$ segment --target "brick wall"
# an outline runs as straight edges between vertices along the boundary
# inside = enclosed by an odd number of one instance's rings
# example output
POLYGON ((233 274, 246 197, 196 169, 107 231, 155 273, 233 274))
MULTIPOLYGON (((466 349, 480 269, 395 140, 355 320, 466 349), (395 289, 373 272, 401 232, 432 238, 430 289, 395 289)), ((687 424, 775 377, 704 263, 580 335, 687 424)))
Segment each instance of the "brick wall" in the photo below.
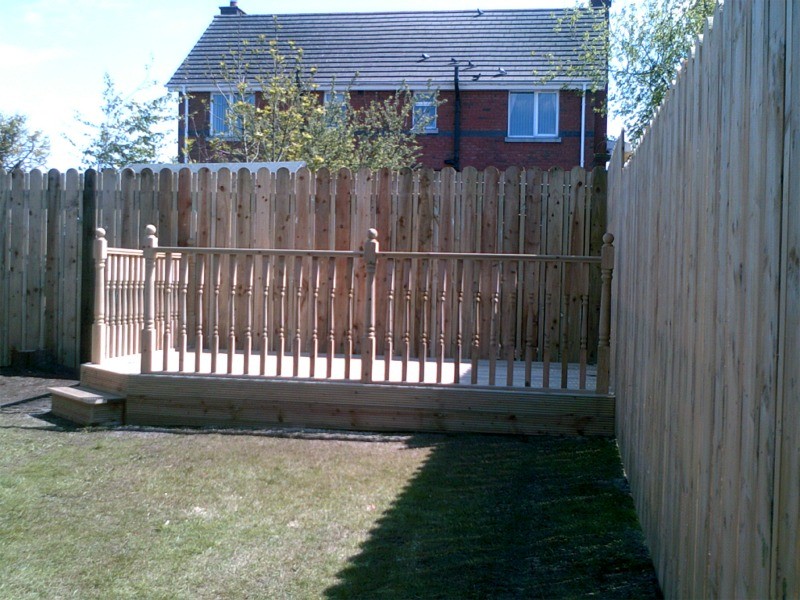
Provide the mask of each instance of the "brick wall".
MULTIPOLYGON (((510 166, 535 166, 546 168, 557 166, 568 169, 580 163, 581 109, 581 97, 579 92, 565 91, 560 92, 559 123, 560 141, 524 142, 507 142, 508 92, 504 90, 474 91, 462 89, 460 167, 473 166, 480 170, 492 165, 502 170, 510 166)), ((453 156, 454 92, 446 91, 439 95, 444 102, 439 108, 437 119, 438 133, 418 136, 422 151, 421 165, 441 170, 453 156)), ((586 106, 585 166, 591 168, 595 162, 595 154, 605 154, 606 118, 594 110, 594 106, 602 103, 605 96, 589 96, 586 106)), ((200 162, 208 160, 204 140, 208 133, 208 108, 209 94, 198 94, 190 99, 190 114, 189 135, 197 140, 190 156, 200 162)), ((380 99, 392 92, 363 92, 355 91, 351 93, 352 106, 360 107, 375 99, 380 99)), ((183 144, 183 105, 181 104, 181 124, 179 130, 179 153, 183 144)))

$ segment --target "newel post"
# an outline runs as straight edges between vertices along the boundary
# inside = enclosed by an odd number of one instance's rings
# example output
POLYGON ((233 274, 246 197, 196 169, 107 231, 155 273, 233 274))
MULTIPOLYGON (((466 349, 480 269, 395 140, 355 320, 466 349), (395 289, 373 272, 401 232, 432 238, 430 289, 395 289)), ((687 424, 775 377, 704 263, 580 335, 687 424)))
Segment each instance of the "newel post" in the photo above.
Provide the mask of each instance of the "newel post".
POLYGON ((598 356, 597 371, 597 393, 608 393, 610 385, 610 335, 611 313, 611 286, 614 264, 614 249, 613 245, 614 237, 612 233, 605 233, 603 237, 603 244, 601 252, 601 287, 598 356))
POLYGON ((365 333, 362 351, 362 382, 371 382, 373 366, 376 348, 375 331, 375 280, 377 257, 379 250, 379 244, 377 240, 378 232, 374 229, 369 229, 367 240, 364 247, 364 258, 366 269, 366 278, 365 303, 366 307, 365 320, 365 333))
POLYGON ((91 363, 100 364, 107 355, 106 349, 107 333, 105 300, 106 296, 106 286, 105 277, 106 263, 108 254, 107 249, 106 231, 102 228, 96 228, 93 249, 93 255, 95 262, 95 283, 94 306, 94 316, 92 330, 91 363))
POLYGON ((156 227, 152 224, 146 226, 146 236, 144 242, 143 251, 145 263, 144 312, 144 327, 141 334, 141 373, 151 373, 153 369, 154 352, 156 347, 155 314, 155 278, 156 256, 158 245, 158 240, 156 236, 156 227))

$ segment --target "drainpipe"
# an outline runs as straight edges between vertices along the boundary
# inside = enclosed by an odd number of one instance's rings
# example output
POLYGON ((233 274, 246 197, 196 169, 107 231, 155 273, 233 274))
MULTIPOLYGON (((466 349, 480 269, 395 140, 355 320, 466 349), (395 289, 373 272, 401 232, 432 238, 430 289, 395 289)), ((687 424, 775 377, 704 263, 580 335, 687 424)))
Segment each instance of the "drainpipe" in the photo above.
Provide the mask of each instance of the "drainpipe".
POLYGON ((459 83, 459 66, 454 64, 454 120, 453 143, 453 158, 445 160, 445 164, 451 165, 456 171, 460 171, 460 149, 461 127, 461 101, 459 83))
POLYGON ((583 84, 581 107, 581 131, 580 154, 580 166, 585 169, 585 150, 586 128, 586 94, 587 88, 586 84, 583 84))
POLYGON ((188 151, 189 118, 189 102, 185 84, 182 88, 182 90, 184 109, 184 140, 182 156, 182 162, 185 164, 189 162, 188 151))

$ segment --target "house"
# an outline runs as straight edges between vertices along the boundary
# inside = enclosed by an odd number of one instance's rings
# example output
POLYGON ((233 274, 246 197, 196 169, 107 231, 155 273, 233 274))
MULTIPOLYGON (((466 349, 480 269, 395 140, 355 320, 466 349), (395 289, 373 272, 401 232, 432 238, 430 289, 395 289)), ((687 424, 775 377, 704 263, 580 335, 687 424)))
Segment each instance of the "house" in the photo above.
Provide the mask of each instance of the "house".
MULTIPOLYGON (((584 43, 607 25, 609 0, 592 0, 593 10, 584 10, 573 23, 564 9, 256 15, 245 14, 233 0, 215 18, 167 84, 169 89, 181 94, 179 152, 183 154, 186 140, 192 140, 191 160, 208 161, 205 142, 211 136, 224 134, 223 115, 227 103, 221 91, 222 67, 234 47, 257 44, 260 36, 283 45, 292 42, 303 51, 305 65, 316 68, 314 80, 322 91, 349 82, 353 105, 396 92, 404 83, 415 92, 414 113, 431 117, 419 138, 423 166, 440 169, 448 165, 504 168, 512 165, 567 168, 606 163, 606 116, 596 109, 605 101, 605 91, 593 92, 587 70, 600 68, 603 73, 606 65, 580 65, 584 43), (438 90, 441 106, 430 102, 429 90, 438 90)), ((269 72, 269 61, 261 55, 260 64, 247 64, 251 72, 269 72)))

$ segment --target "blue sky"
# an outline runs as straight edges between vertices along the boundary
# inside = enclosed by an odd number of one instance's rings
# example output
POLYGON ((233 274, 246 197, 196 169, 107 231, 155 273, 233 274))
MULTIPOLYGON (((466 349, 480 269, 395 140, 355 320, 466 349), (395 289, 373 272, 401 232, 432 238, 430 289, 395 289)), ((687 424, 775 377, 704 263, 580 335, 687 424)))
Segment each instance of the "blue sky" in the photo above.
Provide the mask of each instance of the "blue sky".
MULTIPOLYGON (((228 0, 3 0, 0 4, 0 64, 0 113, 6 115, 18 113, 28 116, 28 127, 43 131, 51 140, 51 157, 47 166, 62 169, 80 166, 80 152, 65 140, 65 135, 81 143, 81 128, 74 119, 77 112, 89 120, 99 120, 104 73, 109 73, 120 91, 131 92, 149 80, 156 80, 158 87, 149 94, 158 93, 219 10, 228 0)), ((271 14, 309 12, 360 12, 406 10, 462 10, 510 8, 542 8, 574 6, 576 0, 494 0, 483 4, 478 0, 406 0, 402 3, 379 0, 299 0, 289 4, 266 0, 239 0, 239 8, 250 14, 271 14)), ((169 149, 170 156, 177 153, 174 143, 169 149)))

